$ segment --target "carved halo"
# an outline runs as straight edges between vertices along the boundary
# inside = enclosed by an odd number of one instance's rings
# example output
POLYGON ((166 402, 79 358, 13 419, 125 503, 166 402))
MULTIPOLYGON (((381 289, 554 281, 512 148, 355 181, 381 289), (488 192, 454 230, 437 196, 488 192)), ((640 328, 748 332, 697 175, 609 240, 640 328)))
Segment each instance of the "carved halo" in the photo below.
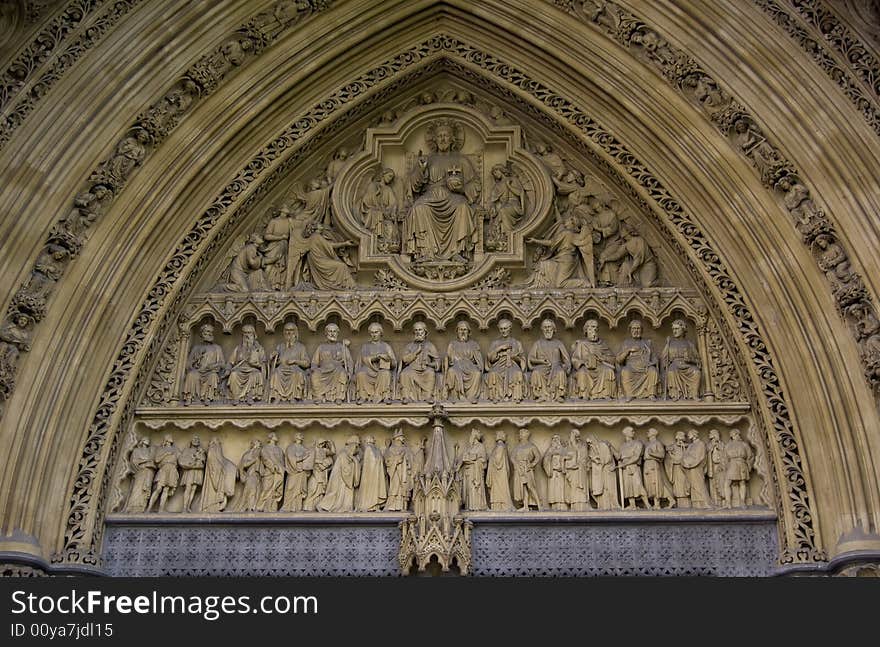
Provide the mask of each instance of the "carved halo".
POLYGON ((464 144, 465 135, 463 125, 455 120, 447 118, 442 118, 431 122, 426 129, 425 140, 428 147, 431 152, 437 152, 436 135, 437 130, 441 128, 446 128, 452 133, 452 143, 450 147, 450 151, 461 151, 464 144))

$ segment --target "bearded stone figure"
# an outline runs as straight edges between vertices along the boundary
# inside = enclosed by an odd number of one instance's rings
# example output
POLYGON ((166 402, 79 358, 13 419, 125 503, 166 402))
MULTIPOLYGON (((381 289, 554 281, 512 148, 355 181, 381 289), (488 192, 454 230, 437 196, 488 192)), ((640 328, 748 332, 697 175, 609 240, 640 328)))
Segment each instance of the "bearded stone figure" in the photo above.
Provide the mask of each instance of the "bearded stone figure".
POLYGON ((324 328, 326 342, 319 345, 312 356, 311 369, 311 382, 313 398, 317 402, 328 402, 341 403, 346 401, 349 383, 353 368, 353 363, 348 340, 338 341, 339 333, 339 328, 336 324, 330 323, 324 328))
POLYGON ((375 403, 386 402, 392 398, 392 368, 398 362, 391 346, 382 340, 383 329, 381 324, 374 322, 369 325, 368 330, 371 339, 361 347, 360 353, 355 369, 355 392, 357 403, 362 403, 371 401, 375 403))
POLYGON ((262 400, 264 387, 264 370, 266 359, 265 352, 262 346, 256 339, 255 326, 246 323, 242 328, 243 341, 233 351, 231 358, 231 367, 228 380, 228 390, 234 405, 244 401, 251 405, 255 400, 262 400))
POLYGON ((283 330, 284 341, 277 346, 270 359, 269 402, 292 402, 306 399, 307 371, 310 366, 311 362, 305 347, 302 343, 298 341, 299 332, 296 324, 289 322, 284 325, 283 330))
POLYGON ((597 320, 591 319, 584 324, 584 333, 586 338, 575 342, 572 348, 571 358, 573 373, 573 396, 579 399, 612 399, 615 395, 616 387, 615 364, 615 356, 605 341, 600 339, 598 335, 599 324, 597 320))
POLYGON ((460 152, 464 141, 464 132, 461 125, 451 120, 441 119, 429 125, 425 138, 430 151, 428 155, 419 154, 416 165, 407 178, 407 184, 413 198, 413 206, 404 218, 402 236, 403 252, 412 255, 413 260, 445 260, 464 261, 470 258, 478 237, 473 208, 481 191, 479 177, 468 157, 460 152))
POLYGON ((685 399, 698 399, 700 391, 701 371, 701 365, 699 355, 695 345, 689 340, 685 339, 686 325, 683 319, 678 319, 673 322, 672 327, 673 336, 667 340, 666 344, 661 354, 661 363, 665 367, 667 396, 672 400, 685 399))
POLYGON ((565 399, 567 388, 568 374, 571 368, 571 363, 568 352, 562 342, 554 338, 556 330, 556 325, 551 319, 546 319, 541 322, 541 332, 543 338, 534 343, 528 355, 528 365, 531 370, 531 386, 533 397, 539 401, 561 401, 565 399))
POLYGON ((516 402, 523 400, 525 396, 525 368, 526 364, 524 348, 519 341, 511 337, 512 323, 507 319, 501 319, 498 323, 498 329, 500 337, 492 342, 487 353, 487 365, 486 382, 489 399, 494 402, 509 400, 516 402))
POLYGON ((214 329, 212 325, 206 324, 201 327, 200 332, 202 343, 194 344, 187 358, 187 370, 182 393, 182 400, 185 405, 189 405, 196 399, 206 404, 216 400, 219 396, 221 374, 225 372, 226 364, 221 347, 214 342, 214 329))
POLYGON ((448 344, 446 355, 444 362, 446 366, 445 377, 445 390, 448 398, 452 400, 469 400, 477 403, 481 393, 483 365, 483 357, 478 343, 470 339, 470 325, 466 322, 459 322, 456 327, 457 339, 448 344))

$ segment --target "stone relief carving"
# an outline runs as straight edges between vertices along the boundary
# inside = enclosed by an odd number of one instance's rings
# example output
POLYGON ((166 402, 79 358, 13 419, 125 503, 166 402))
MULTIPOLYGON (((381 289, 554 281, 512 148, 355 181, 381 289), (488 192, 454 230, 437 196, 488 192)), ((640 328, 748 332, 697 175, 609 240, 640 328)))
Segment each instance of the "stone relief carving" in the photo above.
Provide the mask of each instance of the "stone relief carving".
MULTIPOLYGON (((539 303, 535 302, 528 303, 528 299, 523 298, 523 303, 524 311, 531 313, 535 308, 539 306, 539 303)), ((561 309, 560 313, 562 317, 569 316, 564 314, 566 309, 561 309)), ((795 457, 796 455, 796 444, 793 450, 795 457)), ((308 306, 311 307, 313 302, 311 299, 308 306)), ((784 416, 785 413, 783 408, 780 413, 784 416)), ((676 220, 676 223, 685 222, 682 220, 676 220)), ((680 214, 676 213, 675 218, 679 218, 680 214)), ((489 65, 495 64, 490 61, 489 60, 489 65)), ((208 222, 206 226, 210 226, 211 222, 208 222)), ((797 469, 796 464, 793 468, 797 469)), ((770 369, 772 373, 772 365, 770 369)), ((99 429, 96 433, 100 433, 99 429)), ((723 274, 723 267, 721 270, 723 274)), ((71 552, 70 555, 74 555, 71 552)), ((671 204, 670 202, 666 204, 671 204)), ((88 496, 85 497, 88 499, 88 496)), ((764 361, 763 359, 760 361, 764 361)))

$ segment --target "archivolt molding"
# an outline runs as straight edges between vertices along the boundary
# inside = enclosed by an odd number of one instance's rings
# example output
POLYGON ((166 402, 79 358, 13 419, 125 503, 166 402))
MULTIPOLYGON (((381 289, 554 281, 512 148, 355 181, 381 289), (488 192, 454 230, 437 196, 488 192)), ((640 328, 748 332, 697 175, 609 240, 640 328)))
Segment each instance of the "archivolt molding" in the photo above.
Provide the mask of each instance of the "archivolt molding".
POLYGON ((795 41, 838 86, 857 108, 871 128, 880 136, 880 110, 876 107, 880 101, 880 64, 867 47, 856 38, 849 29, 842 24, 834 13, 817 0, 755 0, 757 6, 789 34, 795 41), (848 65, 849 70, 844 69, 836 58, 825 49, 820 41, 787 12, 783 4, 795 11, 831 45, 848 65), (864 86, 855 81, 849 71, 859 78, 864 86))
POLYGON ((823 210, 817 206, 794 165, 784 157, 779 148, 771 143, 754 116, 692 57, 666 40, 652 27, 614 2, 599 0, 553 0, 555 4, 582 22, 593 26, 650 65, 704 115, 735 147, 758 173, 763 185, 781 198, 805 244, 829 283, 839 314, 844 318, 858 345, 866 380, 880 402, 880 322, 862 278, 851 267, 849 254, 844 250, 833 225, 823 210))
POLYGON ((8 143, 14 130, 20 126, 36 105, 56 82, 67 72, 86 51, 93 47, 111 30, 116 23, 143 0, 119 0, 109 3, 104 0, 76 0, 71 2, 42 29, 18 54, 0 78, 0 151, 8 143), (107 4, 111 5, 110 9, 101 15, 101 11, 107 4))
MULTIPOLYGON (((679 235, 704 266, 700 270, 688 259, 689 271, 700 280, 704 273, 709 275, 724 299, 750 353, 755 373, 761 377, 760 392, 752 397, 766 403, 772 431, 764 434, 775 442, 777 493, 783 499, 777 503, 784 519, 783 563, 823 561, 826 555, 819 544, 809 491, 803 472, 797 440, 775 368, 751 312, 723 264, 687 213, 625 146, 565 98, 497 58, 449 37, 438 36, 400 55, 352 81, 295 121, 290 129, 268 145, 228 185, 180 243, 174 256, 165 266, 132 325, 112 369, 90 427, 71 494, 62 551, 54 556, 55 561, 96 564, 103 530, 104 502, 117 449, 116 432, 129 424, 135 410, 136 397, 123 398, 126 383, 133 379, 142 384, 150 367, 142 358, 157 354, 162 339, 211 250, 231 228, 239 214, 246 213, 288 167, 306 155, 311 147, 310 133, 321 125, 322 135, 329 136, 342 124, 335 114, 352 103, 350 116, 366 110, 363 102, 356 101, 375 88, 374 101, 394 92, 404 71, 425 72, 431 60, 450 59, 460 74, 472 77, 493 77, 508 87, 503 92, 520 101, 519 92, 529 96, 532 111, 544 117, 547 112, 573 130, 615 163, 605 162, 614 173, 625 172, 640 189, 628 188, 652 214, 661 210, 666 221, 661 229, 686 259, 694 258, 684 250, 679 235), (172 303, 165 303, 169 294, 176 294, 172 303), (651 197, 650 205, 640 191, 651 197)), ((722 324, 721 334, 733 337, 717 304, 711 304, 722 324)))

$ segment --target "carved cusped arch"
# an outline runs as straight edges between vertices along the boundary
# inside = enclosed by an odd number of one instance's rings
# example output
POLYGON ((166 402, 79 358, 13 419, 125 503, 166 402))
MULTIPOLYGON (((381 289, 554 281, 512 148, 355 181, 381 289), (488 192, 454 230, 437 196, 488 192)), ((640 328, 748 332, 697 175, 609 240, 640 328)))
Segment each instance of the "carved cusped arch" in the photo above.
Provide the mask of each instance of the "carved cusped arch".
MULTIPOLYGON (((57 544, 60 565, 97 563, 111 495, 134 428, 158 435, 173 428, 177 444, 184 438, 180 432, 201 429, 197 413, 176 416, 164 406, 179 395, 184 359, 195 340, 193 324, 206 319, 218 323, 230 348, 245 323, 256 322, 268 350, 287 321, 297 321, 302 332, 317 333, 328 320, 341 323, 346 335, 362 334, 369 322, 382 321, 392 333, 405 332, 414 320, 428 321, 432 334, 447 339, 456 320, 468 319, 479 334, 493 329, 502 316, 513 320, 517 335, 532 337, 545 313, 553 313, 568 343, 589 313, 601 320, 603 330, 620 334, 634 315, 646 321, 656 342, 669 335, 670 321, 681 316, 690 324, 688 335, 706 339, 702 361, 717 402, 704 401, 691 408, 590 408, 538 412, 535 407, 517 412, 450 404, 451 430, 478 423, 490 428, 529 425, 542 415, 545 424, 602 425, 601 435, 627 423, 639 426, 660 425, 664 435, 678 424, 692 425, 704 434, 714 426, 743 428, 752 446, 762 449, 762 497, 779 517, 781 564, 823 562, 828 536, 822 535, 811 475, 803 463, 802 438, 790 402, 801 399, 779 373, 778 331, 767 331, 767 318, 736 282, 744 266, 740 254, 711 243, 718 220, 695 212, 694 189, 669 182, 646 143, 617 136, 585 97, 562 90, 566 82, 538 60, 528 66, 503 44, 503 29, 491 21, 479 27, 494 36, 475 36, 475 19, 454 2, 454 21, 441 11, 446 32, 392 56, 384 47, 383 63, 370 69, 349 70, 346 84, 330 89, 310 107, 283 117, 290 127, 262 130, 258 152, 249 161, 236 152, 237 174, 227 165, 205 182, 223 188, 210 206, 191 215, 193 222, 153 284, 142 286, 145 297, 123 338, 75 460, 65 526, 57 544), (409 112, 430 119, 444 111, 469 123, 474 132, 515 131, 525 116, 539 125, 539 137, 562 151, 565 159, 598 171, 627 214, 622 220, 643 225, 649 248, 657 254, 662 280, 659 286, 531 290, 520 283, 537 262, 528 252, 543 251, 524 239, 552 235, 549 203, 513 231, 514 258, 504 261, 504 253, 487 256, 464 279, 435 283, 411 275, 399 259, 386 262, 373 250, 355 209, 365 182, 383 156, 373 142, 335 178, 332 214, 341 236, 356 235, 362 253, 352 254, 353 263, 367 266, 376 278, 345 294, 284 290, 223 293, 212 289, 230 251, 245 234, 263 227, 269 209, 285 201, 290 183, 309 179, 342 146, 352 148, 351 133, 381 133, 395 128, 377 125, 379 106, 403 107, 439 75, 477 96, 475 105, 440 98, 409 112), (478 101, 491 101, 500 113, 477 108, 478 101)), ((233 50, 199 62, 198 89, 181 82, 174 97, 154 104, 166 108, 139 119, 114 151, 126 151, 134 161, 130 169, 121 163, 98 169, 106 181, 120 180, 111 195, 81 199, 103 215, 145 186, 137 175, 152 155, 161 156, 168 132, 187 127, 187 106, 207 100, 231 77, 239 88, 248 84, 233 72, 271 52, 273 39, 298 21, 273 17, 272 35, 237 56, 233 50), (221 70, 213 83, 203 75, 221 70), (138 139, 139 128, 151 136, 138 139)), ((332 418, 319 408, 259 410, 258 405, 243 413, 224 406, 204 417, 204 428, 220 434, 261 430, 309 429, 308 416, 321 415, 325 427, 343 432, 351 426, 388 435, 396 423, 418 428, 431 419, 424 405, 388 417, 370 409, 349 420, 346 410, 332 418)), ((539 159, 528 130, 523 144, 509 156, 523 169, 532 168, 530 183, 552 189, 552 166, 539 159)), ((279 117, 266 112, 266 124, 281 125, 279 117)), ((45 315, 34 302, 34 315, 45 315)))

